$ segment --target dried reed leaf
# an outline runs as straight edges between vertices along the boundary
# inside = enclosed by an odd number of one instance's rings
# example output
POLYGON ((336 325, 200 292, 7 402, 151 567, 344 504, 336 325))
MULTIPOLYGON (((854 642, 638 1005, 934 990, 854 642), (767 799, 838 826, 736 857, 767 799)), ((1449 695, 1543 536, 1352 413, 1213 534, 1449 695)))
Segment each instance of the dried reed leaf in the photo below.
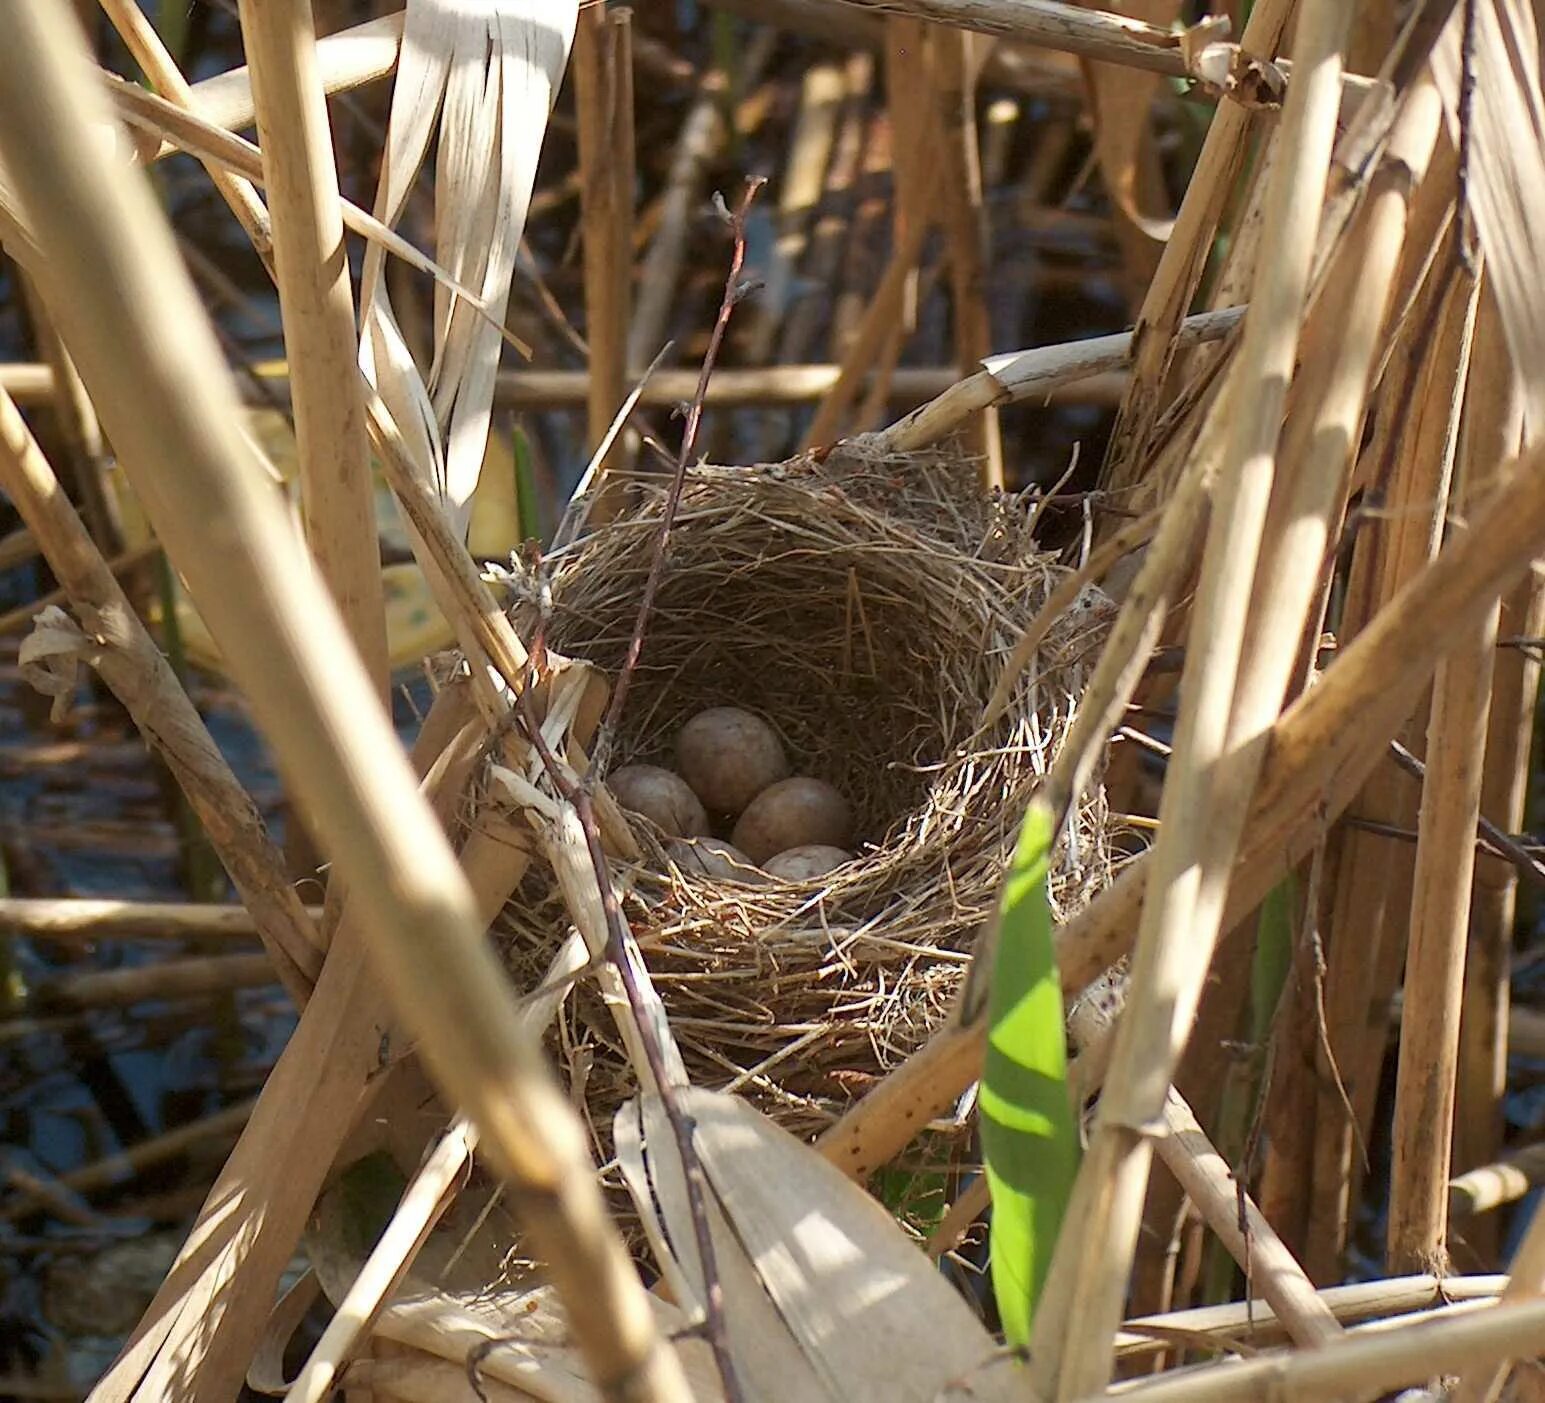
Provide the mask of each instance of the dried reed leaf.
POLYGON ((1473 0, 1473 50, 1468 59, 1473 96, 1465 98, 1464 49, 1467 5, 1458 5, 1432 54, 1432 66, 1445 102, 1451 136, 1467 156, 1464 187, 1516 367, 1523 380, 1528 418, 1535 424, 1545 423, 1545 287, 1539 275, 1545 264, 1545 98, 1541 86, 1539 37, 1533 7, 1522 0, 1473 0), (1459 123, 1467 114, 1469 130, 1462 140, 1459 123))
MULTIPOLYGON (((1008 1397, 1020 1381, 1011 1369, 980 1371, 995 1353, 993 1341, 958 1294, 877 1203, 818 1155, 736 1097, 695 1089, 682 1093, 683 1108, 696 1124, 695 1140, 710 1189, 715 1250, 724 1292, 732 1348, 747 1377, 748 1396, 929 1403, 953 1382, 970 1375, 973 1398, 1008 1397), (757 1388, 760 1371, 775 1366, 788 1370, 770 1378, 771 1388, 757 1388), (786 1337, 798 1347, 793 1357, 780 1343, 786 1337), (773 1323, 749 1330, 750 1320, 773 1323)), ((619 1150, 626 1139, 634 1155, 630 1185, 647 1184, 637 1203, 645 1216, 658 1211, 663 1236, 674 1244, 680 1271, 701 1287, 675 1142, 657 1097, 623 1106, 618 1123, 633 1119, 633 1131, 618 1133, 619 1150)))
MULTIPOLYGON (((1119 65, 1085 62, 1084 68, 1095 132, 1095 151, 1109 196, 1117 211, 1118 241, 1135 288, 1146 288, 1158 263, 1158 247, 1170 237, 1175 221, 1148 213, 1143 185, 1144 163, 1151 160, 1153 131, 1149 113, 1161 83, 1157 75, 1136 72, 1119 65)), ((1160 30, 1169 30, 1180 15, 1180 0, 1128 0, 1115 8, 1160 30)))
MULTIPOLYGON (((375 1337, 412 1347, 465 1368, 473 1351, 480 1353, 479 1374, 486 1379, 504 1382, 545 1403, 599 1403, 603 1395, 595 1388, 552 1289, 546 1286, 499 1291, 450 1292, 415 1284, 388 1307, 375 1327, 375 1337)), ((674 1343, 694 1399, 711 1403, 723 1396, 706 1344, 685 1336, 674 1343)), ((647 1299, 661 1334, 676 1335, 687 1323, 679 1310, 651 1295, 647 1299)))
MULTIPOLYGON (((399 221, 420 168, 436 141, 437 260, 480 296, 490 315, 502 322, 535 174, 541 139, 567 60, 577 18, 577 3, 502 0, 471 11, 448 0, 409 0, 375 214, 389 226, 399 221)), ((379 254, 368 251, 362 275, 362 365, 396 420, 421 474, 434 487, 460 533, 465 531, 486 447, 500 345, 499 332, 437 287, 435 305, 435 355, 426 378, 415 365, 394 315, 379 254)))

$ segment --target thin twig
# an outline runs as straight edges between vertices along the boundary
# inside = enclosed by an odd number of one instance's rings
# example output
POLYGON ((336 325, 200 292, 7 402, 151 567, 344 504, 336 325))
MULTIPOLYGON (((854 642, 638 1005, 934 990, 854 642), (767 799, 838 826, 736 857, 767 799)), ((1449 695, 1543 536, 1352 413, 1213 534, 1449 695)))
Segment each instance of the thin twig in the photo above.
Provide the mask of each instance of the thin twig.
MULTIPOLYGON (((1514 837, 1481 814, 1477 820, 1477 828, 1480 836, 1494 853, 1512 863, 1521 875, 1536 883, 1545 883, 1545 864, 1514 837)), ((1401 768, 1420 781, 1425 781, 1426 766, 1397 739, 1390 742, 1392 756, 1401 768)))
POLYGON ((649 1005, 627 951, 629 932, 611 879, 590 790, 597 768, 592 762, 584 782, 575 783, 549 748, 531 704, 532 689, 528 684, 517 693, 517 710, 524 730, 560 796, 573 805, 582 829, 607 924, 607 958, 615 966, 632 1014, 640 1045, 673 1133, 685 1178, 687 1204, 702 1269, 705 1309, 703 1330, 721 1376, 726 1403, 740 1403, 743 1398, 727 1339, 722 1288, 707 1213, 707 1182, 693 1142, 696 1122, 681 1108, 649 1005))
POLYGON ((695 448, 709 381, 731 316, 737 304, 751 289, 739 281, 746 255, 745 218, 765 180, 759 176, 749 180, 738 209, 728 217, 733 237, 733 251, 722 300, 701 368, 697 388, 687 414, 683 436, 670 489, 666 498, 654 556, 646 580, 634 630, 595 748, 590 775, 604 775, 634 671, 642 651, 644 635, 663 573, 671 529, 681 496, 687 468, 695 448))
POLYGON ((758 178, 749 181, 738 209, 728 216, 733 236, 733 251, 721 304, 689 410, 634 630, 590 764, 583 781, 575 784, 548 747, 530 704, 530 687, 521 688, 516 702, 525 731, 559 794, 573 806, 582 829, 606 919, 608 956, 616 969, 631 1010, 640 1045, 673 1133, 685 1180, 687 1203, 702 1270, 705 1314, 703 1332, 713 1352, 728 1403, 738 1403, 743 1398, 726 1334, 723 1294, 707 1212, 707 1180, 693 1142, 695 1123, 680 1104, 648 1002, 628 954, 628 930, 610 875, 592 798, 593 784, 604 773, 663 572, 670 532, 698 435, 708 384, 732 311, 750 289, 739 281, 746 254, 745 217, 763 182, 758 178))

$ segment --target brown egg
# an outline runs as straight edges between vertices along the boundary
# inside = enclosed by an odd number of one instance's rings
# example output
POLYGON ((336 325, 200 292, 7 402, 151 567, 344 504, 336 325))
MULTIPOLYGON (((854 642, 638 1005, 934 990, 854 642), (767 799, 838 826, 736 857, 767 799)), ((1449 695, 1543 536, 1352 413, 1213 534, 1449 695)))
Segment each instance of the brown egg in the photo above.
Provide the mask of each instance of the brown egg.
POLYGON ((678 775, 666 769, 651 765, 638 764, 621 767, 607 777, 607 784, 620 806, 649 818, 667 837, 687 837, 706 834, 710 831, 707 813, 689 785, 678 775))
POLYGON ((852 820, 848 803, 834 787, 819 779, 797 775, 767 787, 750 802, 733 830, 732 841, 757 863, 788 850, 808 846, 845 847, 852 839, 852 820))
POLYGON ((779 737, 766 720, 735 707, 714 707, 696 714, 684 725, 676 741, 676 756, 681 774, 709 811, 735 816, 761 791, 789 774, 789 764, 779 737))
POLYGON ((677 839, 666 845, 669 856, 684 873, 724 880, 733 880, 751 884, 759 884, 765 881, 765 875, 745 854, 728 842, 712 838, 699 837, 691 839, 677 839))
POLYGON ((849 851, 833 846, 814 844, 789 849, 767 860, 764 866, 768 876, 787 881, 803 881, 822 876, 852 859, 854 855, 849 851))

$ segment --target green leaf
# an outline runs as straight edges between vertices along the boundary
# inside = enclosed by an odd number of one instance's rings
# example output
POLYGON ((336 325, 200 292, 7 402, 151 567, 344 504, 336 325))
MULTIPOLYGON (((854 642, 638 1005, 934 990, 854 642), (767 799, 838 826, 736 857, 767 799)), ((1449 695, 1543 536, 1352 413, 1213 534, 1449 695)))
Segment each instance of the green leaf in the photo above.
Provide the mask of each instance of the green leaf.
POLYGON ((1028 1345, 1032 1314, 1048 1268, 1077 1167, 1079 1143, 1067 1086, 1063 999, 1055 959, 1047 881, 1056 822, 1050 805, 1036 798, 1027 810, 999 907, 1000 930, 988 999, 988 1044, 979 1098, 981 1136, 992 1203, 990 1256, 993 1284, 1006 1336, 1010 1345, 1028 1345))

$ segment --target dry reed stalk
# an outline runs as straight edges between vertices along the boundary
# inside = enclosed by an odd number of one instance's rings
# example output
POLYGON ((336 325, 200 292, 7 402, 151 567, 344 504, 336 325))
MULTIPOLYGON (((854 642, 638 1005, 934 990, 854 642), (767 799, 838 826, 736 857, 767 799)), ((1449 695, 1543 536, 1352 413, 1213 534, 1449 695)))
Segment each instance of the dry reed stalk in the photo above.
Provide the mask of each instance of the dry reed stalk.
MULTIPOLYGON (((957 382, 868 440, 882 452, 910 452, 940 442, 975 414, 989 407, 1032 399, 1088 377, 1116 370, 1129 362, 1140 335, 1135 331, 993 356, 982 369, 957 382)), ((1187 317, 1176 332, 1178 347, 1188 347, 1227 337, 1241 322, 1245 308, 1231 308, 1187 317)))
POLYGON ((1325 1343, 1343 1333, 1333 1313, 1316 1294, 1306 1275, 1255 1205, 1236 1182, 1227 1163, 1210 1142, 1186 1102, 1172 1087, 1164 1105, 1164 1134, 1158 1139, 1158 1153, 1210 1228, 1243 1271, 1249 1290, 1258 1290, 1298 1346, 1307 1348, 1325 1343))
POLYGON ((122 512, 107 483, 108 451, 97 416, 79 375, 30 278, 18 270, 18 278, 38 351, 49 367, 56 392, 52 399, 53 417, 59 431, 83 516, 99 549, 111 554, 120 553, 123 542, 122 512))
POLYGON ((1315 1064, 1320 1044, 1323 966, 1323 930, 1326 916, 1325 845, 1322 838, 1297 873, 1304 889, 1290 972, 1277 1009, 1266 1048, 1267 1070, 1262 1083, 1262 1105, 1259 1134, 1265 1145, 1256 1192, 1263 1212, 1302 1262, 1308 1259, 1307 1226, 1314 1146, 1313 1128, 1317 1087, 1315 1064))
MULTIPOLYGON (((1136 74, 1129 68, 1085 61, 1082 66, 1090 116, 1094 129, 1094 151, 1111 205, 1115 239, 1122 263, 1123 281, 1130 303, 1138 305, 1151 283, 1171 228, 1167 216, 1156 211, 1168 209, 1168 199, 1158 162, 1150 108, 1163 80, 1151 74, 1136 74)), ((1160 29, 1172 29, 1180 16, 1179 0, 1127 0, 1126 14, 1160 29)))
MULTIPOLYGON (((632 372, 648 364, 668 338, 693 220, 703 196, 702 184, 707 167, 729 136, 724 107, 730 76, 714 70, 703 79, 700 93, 682 125, 660 201, 660 213, 652 241, 640 267, 627 342, 627 365, 632 372)), ((770 60, 778 35, 772 28, 759 28, 741 54, 735 82, 740 91, 755 83, 770 60)))
MULTIPOLYGON (((125 1149, 62 1174, 54 1181, 59 1187, 73 1194, 85 1196, 135 1177, 148 1168, 177 1157, 197 1145, 226 1138, 234 1139, 248 1120, 257 1101, 249 1099, 130 1146, 125 1149)), ((0 1218, 14 1221, 35 1205, 35 1199, 9 1202, 0 1213, 0 1218)))
MULTIPOLYGON (((929 96, 935 93, 933 73, 934 53, 927 40, 928 26, 913 18, 893 17, 886 20, 885 75, 886 116, 890 125, 890 159, 892 178, 891 224, 893 244, 904 242, 907 230, 920 222, 928 225, 933 217, 929 205, 944 158, 931 120, 929 96)), ((916 263, 908 269, 898 315, 887 329, 867 375, 868 387, 851 420, 859 430, 882 421, 899 359, 906 345, 917 330, 922 271, 916 263)))
MULTIPOLYGON (((1508 1282, 1502 1293, 1501 1305, 1534 1301, 1545 1293, 1545 1210, 1537 1204, 1524 1235, 1513 1255, 1508 1282)), ((1452 1393, 1457 1403, 1492 1403, 1499 1395, 1507 1374, 1506 1365, 1485 1368, 1477 1367, 1466 1370, 1452 1393)), ((1537 1343, 1509 1353, 1511 1359, 1537 1353, 1537 1343)))
POLYGON ((225 954, 162 960, 129 968, 98 970, 62 977, 38 985, 28 1003, 39 1011, 65 1011, 133 1005, 150 999, 178 1000, 270 984, 277 978, 273 963, 266 954, 225 954))
MULTIPOLYGON (((1500 613, 1499 597, 1472 636, 1461 640, 1435 672, 1416 853, 1393 1129, 1394 1151, 1386 1257, 1392 1270, 1441 1270, 1448 1262, 1448 1182, 1451 1171, 1462 1010, 1474 867, 1492 676, 1500 613)), ((1505 408, 1513 395, 1514 377, 1495 300, 1483 294, 1462 428, 1465 438, 1452 496, 1461 510, 1483 492, 1515 443, 1521 416, 1510 420, 1505 408)), ((1496 1103, 1482 1112, 1489 1120, 1501 1113, 1496 1103)))
MULTIPOLYGON (((1545 1181, 1545 1145, 1535 1143, 1524 1147, 1495 1162, 1479 1165, 1455 1176, 1449 1183, 1449 1215, 1451 1222, 1458 1218, 1475 1218, 1523 1198, 1538 1184, 1545 1181)), ((1470 1223, 1464 1229, 1467 1244, 1473 1242, 1476 1224, 1470 1223)))
MULTIPOLYGON (((1475 862, 1466 960, 1453 1143, 1453 1165, 1463 1171, 1490 1163, 1501 1154, 1506 1075, 1511 953, 1518 872, 1510 863, 1483 852, 1475 862)), ((1523 828, 1534 710, 1539 688, 1539 666, 1527 649, 1496 649, 1486 661, 1492 672, 1485 755, 1481 767, 1480 814, 1510 833, 1523 828)), ((1521 388, 1499 326, 1499 316, 1489 285, 1482 302, 1460 449, 1471 473, 1482 472, 1519 442, 1523 415, 1521 388)), ((1545 628, 1545 611, 1535 602, 1543 596, 1533 575, 1500 604, 1495 624, 1498 634, 1522 635, 1545 628)), ((1467 1225, 1462 1236, 1468 1253, 1486 1264, 1498 1260, 1499 1232, 1497 1220, 1489 1218, 1467 1225)))
MULTIPOLYGON (((572 54, 578 132, 586 337, 589 349, 587 380, 587 443, 592 450, 602 443, 628 391, 626 354, 630 304, 633 227, 634 154, 632 146, 631 24, 628 11, 609 14, 604 3, 580 9, 572 54)), ((608 467, 622 462, 615 450, 597 465, 604 484, 591 512, 597 522, 609 520, 620 504, 619 488, 604 481, 608 467)))
POLYGON ((1283 431, 1281 480, 1273 496, 1247 629, 1246 662, 1238 684, 1231 728, 1235 744, 1273 720, 1286 700, 1305 629, 1317 637, 1322 623, 1312 613, 1335 531, 1341 522, 1366 414, 1366 405, 1414 191, 1423 179, 1437 136, 1442 104, 1433 83, 1420 81, 1405 97, 1385 152, 1368 182, 1367 199, 1336 252, 1305 327, 1301 372, 1283 431))
MULTIPOLYGON (((869 97, 874 83, 875 64, 871 55, 860 51, 850 56, 843 67, 843 81, 832 149, 800 277, 809 288, 824 288, 837 285, 844 253, 848 250, 867 130, 869 97)), ((807 294, 795 300, 777 334, 777 361, 807 360, 825 329, 832 309, 825 298, 807 294)))
POLYGON ((1394 0, 1359 0, 1348 42, 1348 72, 1370 75, 1377 74, 1394 44, 1396 29, 1394 0))
POLYGON ((1049 0, 842 0, 851 7, 914 16, 942 24, 1015 39, 1098 60, 1180 77, 1187 72, 1178 36, 1165 29, 1122 15, 1049 0))
MULTIPOLYGON (((1116 1344, 1119 1359, 1142 1359, 1170 1348, 1172 1342, 1206 1344, 1210 1336, 1216 1349, 1225 1350, 1242 1343, 1253 1347, 1285 1341, 1286 1335, 1265 1301, 1252 1299, 1127 1320, 1116 1344)), ((1398 1316, 1432 1311, 1456 1303, 1488 1300, 1498 1295, 1507 1281, 1504 1276, 1440 1277, 1421 1275, 1327 1288, 1315 1293, 1338 1321, 1355 1327, 1358 1321, 1373 1321, 1376 1328, 1393 1328, 1398 1316)))
MULTIPOLYGON (((1413 187, 1421 182, 1437 135, 1439 100, 1432 84, 1418 82, 1405 97, 1385 151, 1368 182, 1366 199, 1336 251, 1306 328, 1301 378, 1282 438, 1285 480, 1274 495, 1247 633, 1245 672, 1236 685, 1234 729, 1267 725, 1291 693, 1298 649, 1283 648, 1283 639, 1319 637, 1332 535, 1342 518, 1378 342, 1405 233, 1413 187)), ((1295 956, 1297 975, 1274 1045, 1273 1098, 1266 1113, 1279 1133, 1270 1136, 1261 1193, 1272 1200, 1269 1214, 1292 1242, 1305 1241, 1313 1138, 1303 1130, 1312 1123, 1315 1089, 1312 1071, 1320 1046, 1318 1019, 1320 889, 1313 881, 1304 918, 1314 926, 1295 956)))
MULTIPOLYGON (((799 111, 789 145, 789 153, 778 185, 777 230, 765 282, 755 304, 756 315, 742 343, 745 359, 754 365, 793 358, 791 307, 798 307, 796 278, 811 241, 812 220, 824 197, 828 175, 841 180, 833 162, 846 86, 842 65, 834 61, 811 63, 802 77, 799 111)), ((768 414, 751 432, 746 455, 748 461, 763 461, 780 454, 787 440, 787 417, 768 414)), ((710 397, 721 387, 726 371, 719 371, 710 387, 710 397)), ((896 393, 894 369, 884 380, 892 395, 896 393)), ((783 366, 767 366, 779 373, 783 366)))
MULTIPOLYGON (((26 937, 62 941, 94 941, 112 939, 204 939, 237 940, 255 937, 257 930, 253 914, 248 906, 74 898, 10 898, 0 898, 0 928, 26 937)), ((314 919, 321 908, 301 908, 314 919)))
MULTIPOLYGON (((316 41, 317 71, 324 90, 329 94, 349 91, 391 74, 397 65, 405 14, 399 11, 346 28, 316 41)), ((217 125, 236 132, 247 129, 256 122, 250 70, 243 64, 190 85, 188 105, 217 125)), ((161 160, 178 149, 167 143, 146 154, 149 161, 161 160)), ((167 97, 174 96, 172 89, 163 89, 167 97)))
MULTIPOLYGON (((1149 856, 1153 871, 1136 948, 1129 1000, 1120 1023, 1088 1157, 1081 1168, 1048 1278, 1047 1294, 1066 1293, 1053 1311, 1039 1314, 1033 1345, 1035 1375, 1044 1397, 1071 1398, 1103 1386, 1110 1374, 1110 1345, 1120 1318, 1152 1152, 1151 1130, 1158 1122, 1221 927, 1231 871, 1260 769, 1259 731, 1248 716, 1237 736, 1229 732, 1250 594, 1273 481, 1275 452, 1297 345, 1340 99, 1340 55, 1349 16, 1335 0, 1305 0, 1294 37, 1299 72, 1284 109, 1267 196, 1267 223, 1259 268, 1230 385, 1220 401, 1230 414, 1183 674, 1181 709, 1161 807, 1159 837, 1149 856), (1069 1335, 1056 1339, 1049 1324, 1065 1309, 1069 1335), (1091 1241, 1105 1249, 1074 1258, 1091 1241)), ((1297 630, 1284 646, 1296 654, 1297 630)))
POLYGON ((362 393, 356 362, 354 303, 328 115, 317 66, 312 11, 308 0, 239 0, 241 29, 250 66, 266 188, 271 204, 274 267, 289 365, 304 528, 308 546, 378 695, 385 700, 389 685, 384 603, 362 393))
MULTIPOLYGON (((835 384, 842 367, 824 362, 721 368, 707 389, 707 407, 788 407, 818 402, 835 384)), ((533 410, 576 408, 586 404, 589 376, 583 371, 529 369, 499 372, 494 404, 506 409, 533 410)), ((1103 370, 1103 361, 1069 378, 1058 372, 1044 385, 1023 384, 1014 397, 1020 400, 1041 392, 1052 403, 1086 403, 1099 406, 1115 406, 1125 384, 1119 355, 1103 370)), ((961 383, 953 366, 897 367, 889 378, 889 397, 896 405, 919 404, 960 384, 1001 394, 984 371, 961 383)), ((22 407, 51 403, 57 380, 47 364, 14 362, 0 366, 0 384, 22 407)), ((644 385, 639 403, 646 408, 671 408, 691 398, 697 371, 669 368, 656 371, 644 385)), ((288 393, 286 377, 264 377, 281 399, 288 393)), ((1203 319, 1219 317, 1231 326, 1238 309, 1231 313, 1203 313, 1203 319)), ((1015 353, 1007 353, 993 362, 1014 360, 1015 353)), ((1037 350, 1016 354, 1034 357, 1037 350)))
POLYGON ((338 1384, 362 1336, 410 1266, 455 1193, 457 1181, 469 1167, 477 1142, 477 1131, 463 1118, 450 1125, 409 1183, 398 1206, 310 1355, 286 1394, 286 1403, 322 1403, 338 1384))
POLYGON ((1294 1351, 1178 1372, 1126 1386, 1118 1396, 1165 1403, 1236 1403, 1269 1397, 1282 1403, 1320 1403, 1328 1399, 1373 1399, 1434 1378, 1472 1368, 1486 1368, 1498 1360, 1533 1354, 1545 1324, 1545 1300, 1536 1299, 1469 1309, 1451 1307, 1426 1318, 1353 1334, 1312 1351, 1294 1351))
MULTIPOLYGON (((1102 475, 1102 485, 1113 491, 1132 485, 1141 468, 1161 405, 1162 390, 1176 351, 1179 329, 1198 288, 1223 211, 1243 167, 1247 141, 1256 113, 1239 102, 1222 102, 1211 124, 1154 276, 1147 289, 1134 332, 1133 377, 1118 415, 1102 475)), ((1276 51, 1294 0, 1266 0, 1253 6, 1240 42, 1241 53, 1269 60, 1276 51)))
MULTIPOLYGON (((188 1376, 190 1396, 203 1388, 218 1398, 220 1381, 240 1378, 265 1327, 275 1286, 353 1123, 369 1103, 368 1090, 388 1084, 381 1063, 401 1034, 379 982, 369 976, 357 904, 348 902, 311 1001, 265 1082, 252 1116, 205 1201, 177 1262, 118 1359, 93 1392, 94 1403, 133 1398, 149 1402, 173 1372, 188 1376)), ((441 690, 414 745, 415 766, 426 773, 425 788, 442 820, 449 821, 460 806, 476 737, 466 686, 441 690)))
MULTIPOLYGON (((297 543, 238 431, 238 407, 214 337, 144 183, 107 159, 89 124, 110 120, 78 31, 59 9, 45 5, 15 15, 0 63, 0 148, 36 236, 51 255, 35 271, 111 436, 150 515, 269 737, 310 823, 347 884, 376 961, 443 1084, 485 1132, 495 1166, 519 1187, 534 1248, 550 1265, 602 1390, 627 1380, 649 1396, 682 1396, 679 1367, 661 1347, 635 1275, 601 1205, 578 1121, 560 1096, 532 1040, 522 1037, 512 998, 477 925, 473 897, 333 606, 305 565, 297 543)), ((210 1321, 154 1361, 147 1394, 193 1361, 179 1356, 184 1345, 203 1355, 197 1392, 228 1398, 245 1360, 229 1338, 216 1348, 210 1321)), ((139 1341, 97 1393, 103 1399, 132 1393, 173 1320, 139 1341)))
POLYGON ((902 317, 908 289, 932 224, 930 219, 918 219, 902 230, 861 320, 844 351, 841 370, 835 383, 823 398, 801 441, 803 449, 831 444, 838 439, 858 391, 902 317))
MULTIPOLYGON (((162 96, 182 107, 199 112, 199 102, 144 10, 133 0, 100 0, 101 7, 144 75, 162 96)), ((269 215, 251 181, 232 173, 211 159, 203 164, 217 190, 235 213, 261 259, 272 261, 273 247, 269 215)), ((205 112, 211 121, 220 119, 205 112)))
MULTIPOLYGON (((957 363, 963 376, 971 374, 992 352, 992 335, 986 297, 987 289, 988 229, 983 199, 980 149, 976 121, 976 80, 988 41, 953 28, 938 28, 931 37, 933 94, 937 119, 939 221, 944 233, 950 272, 953 336, 957 363)), ((965 449, 980 462, 983 486, 991 491, 1005 486, 1002 437, 996 410, 990 407, 966 427, 965 449)))
POLYGON ((288 881, 283 859, 268 837, 256 805, 235 776, 182 687, 92 541, 12 401, 0 391, 0 484, 30 527, 57 577, 63 582, 85 630, 81 638, 82 652, 121 700, 146 741, 159 752, 185 795, 242 897, 279 980, 302 1007, 321 968, 321 944, 317 930, 288 881))
MULTIPOLYGON (((1325 984, 1326 1033, 1316 1059, 1320 1081, 1315 1120, 1316 1160, 1310 1210, 1308 1269, 1316 1281, 1334 1280, 1361 1177, 1361 1146, 1366 1144, 1387 1038, 1387 1007, 1399 979, 1408 933, 1412 854, 1404 846, 1367 832, 1343 829, 1331 837, 1336 849, 1325 984)), ((1371 460, 1387 487, 1374 486, 1369 513, 1377 523, 1363 526, 1354 551, 1341 628, 1342 637, 1354 637, 1363 621, 1375 616, 1438 550, 1450 478, 1474 291, 1473 282, 1444 262, 1435 268, 1400 341, 1405 370, 1390 377, 1365 462, 1371 460), (1414 405, 1415 427, 1408 423, 1406 405, 1414 405)), ((1405 778, 1382 769, 1374 773, 1358 803, 1359 815, 1406 828, 1416 825, 1415 790, 1405 778)), ((1418 743, 1419 720, 1407 718, 1401 733, 1408 748, 1418 743)))
MULTIPOLYGON (((1454 627, 1481 614, 1493 592, 1510 586, 1545 542, 1545 478, 1536 484, 1530 476, 1545 458, 1533 450, 1511 463, 1498 487, 1433 563, 1418 571, 1345 649, 1317 686, 1300 696, 1259 743, 1266 757, 1242 849, 1230 883, 1224 922, 1241 921, 1357 793, 1414 706, 1448 637, 1430 625, 1439 611, 1454 627)), ((894 1070, 822 1137, 821 1148, 840 1165, 883 1165, 911 1140, 916 1127, 951 1106, 980 1068, 982 1027, 963 1026, 953 1017, 916 1053, 894 1070)), ((1065 989, 1079 990, 1127 952, 1141 907, 1150 859, 1146 854, 1128 863, 1111 885, 1057 930, 1058 963, 1065 989)))

